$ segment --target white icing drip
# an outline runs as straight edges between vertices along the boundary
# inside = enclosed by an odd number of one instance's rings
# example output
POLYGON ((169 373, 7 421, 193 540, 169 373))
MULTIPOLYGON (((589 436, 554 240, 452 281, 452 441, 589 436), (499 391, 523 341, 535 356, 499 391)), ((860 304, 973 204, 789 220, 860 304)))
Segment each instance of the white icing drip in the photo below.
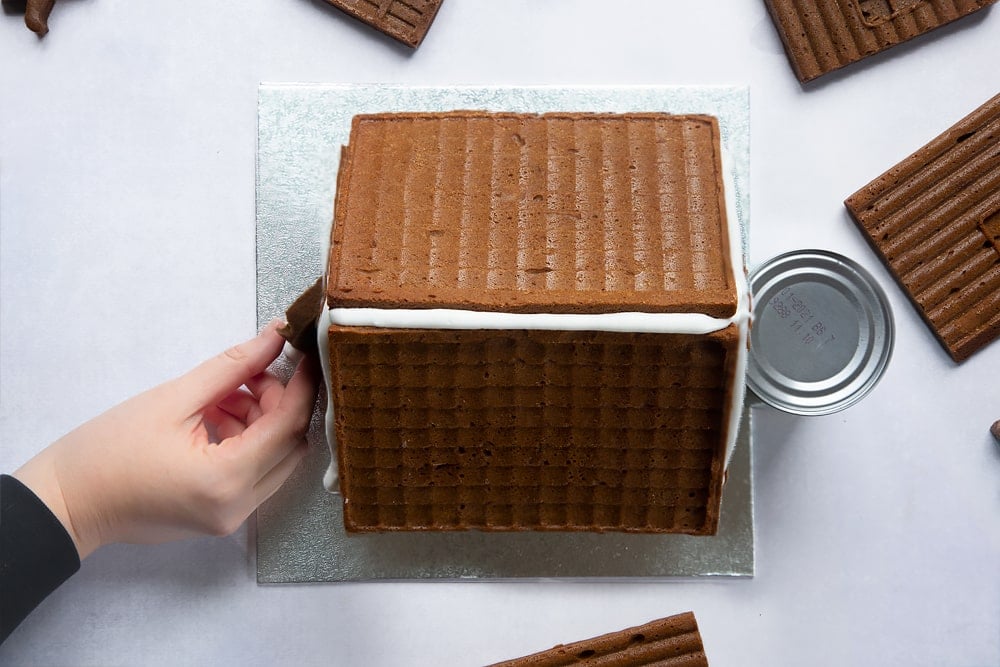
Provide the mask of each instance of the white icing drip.
MULTIPOLYGON (((745 380, 748 352, 748 337, 751 307, 742 249, 742 236, 735 206, 735 184, 728 151, 722 150, 723 183, 730 248, 731 268, 737 295, 737 308, 731 318, 715 318, 699 313, 652 313, 630 312, 590 314, 568 313, 515 313, 442 309, 329 308, 325 305, 319 321, 342 326, 364 326, 381 328, 521 330, 599 331, 631 333, 669 333, 702 335, 722 330, 733 324, 738 325, 737 357, 735 362, 734 383, 730 398, 724 465, 726 469, 732 456, 739 428, 745 391, 745 380)), ((334 427, 332 391, 328 391, 326 433, 331 452, 331 464, 324 477, 324 484, 328 491, 335 492, 338 481, 337 458, 334 427)), ((326 386, 331 389, 329 354, 329 326, 317 326, 318 340, 326 386)))
POLYGON ((286 340, 282 349, 282 356, 286 358, 292 365, 297 365, 304 356, 304 353, 293 346, 290 342, 286 340))
POLYGON ((338 493, 339 474, 334 419, 333 390, 329 349, 329 326, 323 323, 329 321, 329 309, 324 302, 323 310, 319 317, 317 324, 317 340, 320 359, 324 380, 327 391, 327 403, 325 417, 325 431, 331 458, 329 466, 324 475, 323 483, 326 490, 332 493, 338 493))
POLYGON ((734 385, 729 407, 729 416, 724 465, 724 469, 727 469, 733 454, 742 416, 745 397, 746 384, 745 380, 749 354, 748 343, 748 337, 751 318, 748 312, 748 316, 744 317, 738 321, 738 331, 737 354, 734 371, 734 385))
POLYGON ((736 194, 734 171, 732 167, 732 159, 728 151, 722 146, 721 154, 724 197, 729 237, 731 267, 738 299, 737 308, 732 319, 738 324, 737 355, 734 374, 734 385, 729 408, 729 419, 725 452, 724 467, 727 468, 733 453, 743 411, 746 384, 745 379, 749 353, 748 346, 748 339, 751 316, 751 302, 745 266, 744 249, 742 243, 743 238, 735 204, 736 194), (735 251, 738 246, 739 252, 735 251))
POLYGON ((331 457, 330 463, 323 480, 324 487, 331 493, 339 492, 338 484, 339 478, 338 461, 334 423, 333 388, 331 374, 332 372, 329 353, 329 326, 324 326, 324 322, 329 322, 329 309, 324 302, 323 310, 318 320, 317 333, 317 340, 320 359, 324 380, 327 391, 327 403, 325 417, 325 431, 331 457))
POLYGON ((324 488, 331 493, 337 493, 338 491, 337 485, 339 484, 338 467, 335 460, 331 460, 331 462, 324 474, 323 481, 324 488))

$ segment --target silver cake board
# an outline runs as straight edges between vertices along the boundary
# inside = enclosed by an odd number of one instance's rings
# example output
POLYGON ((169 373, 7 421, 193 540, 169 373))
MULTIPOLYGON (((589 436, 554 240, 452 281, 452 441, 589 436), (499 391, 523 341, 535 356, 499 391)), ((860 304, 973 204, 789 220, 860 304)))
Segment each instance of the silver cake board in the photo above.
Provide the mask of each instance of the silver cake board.
MULTIPOLYGON (((383 580, 441 580, 551 578, 666 578, 700 576, 748 577, 754 574, 754 535, 751 413, 746 407, 725 483, 718 534, 709 537, 620 533, 490 532, 394 533, 348 535, 344 529, 341 496, 327 492, 321 482, 330 460, 324 432, 325 391, 321 393, 309 433, 310 453, 286 484, 257 511, 257 574, 259 583, 284 583, 383 580)), ((746 251, 749 204, 749 99, 746 87, 430 87, 263 84, 259 91, 256 208, 257 318, 260 326, 279 314, 325 270, 324 242, 329 233, 341 146, 347 143, 351 118, 358 113, 468 109, 525 112, 563 111, 704 113, 716 116, 734 174, 736 207, 746 251)))

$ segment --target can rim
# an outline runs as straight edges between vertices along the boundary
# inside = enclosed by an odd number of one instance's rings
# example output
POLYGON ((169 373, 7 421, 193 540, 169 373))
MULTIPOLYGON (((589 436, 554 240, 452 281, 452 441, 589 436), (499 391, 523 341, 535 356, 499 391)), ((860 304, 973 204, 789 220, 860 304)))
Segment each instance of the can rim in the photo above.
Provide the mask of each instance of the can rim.
MULTIPOLYGON (((873 360, 859 369, 859 377, 849 385, 850 391, 827 402, 815 402, 816 396, 807 404, 802 401, 796 402, 794 393, 784 397, 773 395, 766 384, 758 381, 759 364, 753 345, 750 346, 749 361, 746 378, 748 387, 760 400, 782 411, 797 415, 812 416, 832 414, 851 407, 870 393, 882 378, 892 357, 895 339, 895 329, 892 310, 885 292, 869 272, 852 259, 831 251, 816 249, 801 249, 780 254, 760 264, 749 273, 748 281, 755 307, 769 300, 765 287, 784 275, 819 276, 824 269, 860 292, 865 298, 864 303, 872 308, 872 316, 881 321, 883 328, 881 336, 869 338, 865 357, 873 360), (773 277, 769 274, 790 260, 796 260, 796 271, 778 271, 773 277), (761 285, 762 277, 768 277, 767 282, 761 285)), ((833 391, 831 397, 842 392, 833 391)), ((754 336, 751 327, 751 342, 754 336)))

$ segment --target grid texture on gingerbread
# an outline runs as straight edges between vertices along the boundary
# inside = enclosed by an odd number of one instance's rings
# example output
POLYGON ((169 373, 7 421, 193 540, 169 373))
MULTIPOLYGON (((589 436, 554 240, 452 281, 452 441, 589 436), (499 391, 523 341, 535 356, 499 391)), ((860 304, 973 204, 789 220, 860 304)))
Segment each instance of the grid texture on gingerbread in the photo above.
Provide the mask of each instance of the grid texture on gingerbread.
POLYGON ((338 451, 346 524, 349 530, 527 530, 602 530, 710 534, 716 531, 724 462, 726 411, 730 397, 738 337, 735 326, 708 336, 587 332, 393 330, 335 326, 329 330, 338 451))

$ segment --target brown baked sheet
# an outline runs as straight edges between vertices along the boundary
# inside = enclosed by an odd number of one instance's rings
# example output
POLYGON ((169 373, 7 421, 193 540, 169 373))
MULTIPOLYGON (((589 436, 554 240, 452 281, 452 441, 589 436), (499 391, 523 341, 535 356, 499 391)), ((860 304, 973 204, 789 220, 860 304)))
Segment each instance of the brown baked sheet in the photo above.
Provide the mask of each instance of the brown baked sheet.
POLYGON ((350 143, 343 151, 338 186, 327 298, 341 307, 444 308, 514 312, 697 312, 723 318, 734 314, 738 300, 732 275, 719 128, 715 117, 659 114, 608 114, 552 113, 544 115, 461 111, 457 112, 363 115, 354 117, 350 143))
POLYGON ((319 278, 301 294, 294 301, 285 312, 286 324, 278 329, 278 333, 284 338, 295 348, 304 352, 314 352, 317 348, 317 322, 322 312, 325 299, 322 278, 319 278))
POLYGON ((894 46, 977 11, 996 1, 989 0, 765 0, 795 73, 800 81, 806 82, 894 46))
POLYGON ((844 204, 869 242, 894 275, 933 332, 955 361, 962 361, 1000 335, 1000 95, 996 96, 939 136, 848 198, 844 204))
POLYGON ((727 420, 738 339, 736 326, 706 336, 593 332, 409 330, 335 326, 329 329, 338 458, 347 529, 353 531, 392 530, 581 530, 715 534, 723 482, 727 420))
POLYGON ((426 35, 441 5, 444 0, 326 0, 328 3, 406 45, 414 48, 418 47, 426 35))
POLYGON ((653 665, 668 667, 709 667, 694 613, 687 612, 634 627, 566 645, 558 645, 546 651, 515 659, 497 663, 491 667, 564 667, 574 665, 596 665, 616 667, 635 667, 653 665))

